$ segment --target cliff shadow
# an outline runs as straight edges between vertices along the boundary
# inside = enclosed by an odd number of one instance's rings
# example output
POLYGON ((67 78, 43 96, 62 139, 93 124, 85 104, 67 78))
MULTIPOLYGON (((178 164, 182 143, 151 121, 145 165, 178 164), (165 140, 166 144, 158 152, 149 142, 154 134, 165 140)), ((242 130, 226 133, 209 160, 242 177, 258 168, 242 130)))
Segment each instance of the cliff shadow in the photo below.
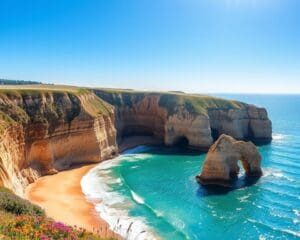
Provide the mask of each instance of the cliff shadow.
POLYGON ((198 149, 188 148, 190 147, 183 148, 179 146, 167 146, 162 143, 158 144, 140 144, 127 149, 120 154, 127 154, 144 153, 148 154, 167 155, 182 155, 199 156, 206 153, 204 150, 198 149))
POLYGON ((250 177, 245 175, 238 178, 236 178, 227 183, 224 183, 222 186, 218 183, 213 183, 206 185, 200 185, 199 183, 199 187, 197 191, 197 195, 198 197, 202 197, 218 195, 225 195, 232 191, 249 187, 257 183, 260 178, 261 177, 250 177))

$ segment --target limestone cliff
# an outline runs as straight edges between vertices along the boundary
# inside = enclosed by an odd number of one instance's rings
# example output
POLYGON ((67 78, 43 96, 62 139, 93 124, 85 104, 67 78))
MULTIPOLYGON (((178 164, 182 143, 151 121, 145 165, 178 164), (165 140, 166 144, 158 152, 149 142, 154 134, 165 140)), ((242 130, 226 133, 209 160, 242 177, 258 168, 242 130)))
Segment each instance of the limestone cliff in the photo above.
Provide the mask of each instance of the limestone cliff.
POLYGON ((239 139, 267 142, 271 140, 271 122, 268 117, 265 109, 239 102, 226 100, 202 95, 194 95, 179 93, 138 92, 129 90, 83 89, 82 88, 44 85, 40 86, 4 87, 0 87, 0 185, 4 185, 22 196, 24 186, 45 174, 52 174, 67 168, 76 163, 98 162, 112 157, 118 154, 117 139, 119 143, 127 136, 152 136, 159 142, 171 146, 178 144, 185 144, 189 147, 206 150, 210 147, 214 139, 225 133, 239 139))
POLYGON ((202 95, 193 95, 181 93, 154 93, 139 92, 127 90, 117 90, 100 89, 94 90, 95 94, 116 107, 116 127, 118 131, 118 139, 119 141, 124 137, 132 135, 152 135, 166 144, 171 146, 176 144, 186 138, 189 147, 200 149, 208 149, 216 138, 225 133, 241 140, 251 140, 258 143, 260 142, 265 143, 271 141, 272 127, 271 121, 269 120, 265 109, 239 102, 226 100, 202 95))
POLYGON ((118 153, 116 142, 116 131, 114 125, 114 116, 113 107, 103 101, 92 93, 85 91, 81 92, 53 91, 52 90, 46 91, 37 90, 27 91, 22 90, 12 91, 5 90, 0 93, 0 129, 1 133, 0 140, 0 185, 4 185, 20 195, 23 193, 24 186, 33 181, 40 176, 46 174, 52 174, 64 169, 68 168, 73 164, 78 163, 97 162, 111 157, 118 153))
POLYGON ((207 184, 228 184, 232 179, 236 177, 240 170, 238 164, 239 159, 241 161, 244 169, 247 176, 253 176, 258 177, 262 175, 261 164, 261 157, 255 145, 251 142, 238 141, 228 135, 222 134, 216 142, 212 145, 207 154, 205 161, 204 161, 201 174, 196 177, 197 181, 202 184, 206 185, 207 184))
POLYGON ((227 134, 237 139, 244 140, 250 140, 258 144, 263 143, 267 143, 271 140, 272 132, 272 123, 268 118, 267 111, 263 108, 259 108, 252 105, 246 105, 245 107, 238 109, 209 109, 208 113, 210 120, 210 124, 212 131, 213 137, 218 138, 222 134, 227 134))

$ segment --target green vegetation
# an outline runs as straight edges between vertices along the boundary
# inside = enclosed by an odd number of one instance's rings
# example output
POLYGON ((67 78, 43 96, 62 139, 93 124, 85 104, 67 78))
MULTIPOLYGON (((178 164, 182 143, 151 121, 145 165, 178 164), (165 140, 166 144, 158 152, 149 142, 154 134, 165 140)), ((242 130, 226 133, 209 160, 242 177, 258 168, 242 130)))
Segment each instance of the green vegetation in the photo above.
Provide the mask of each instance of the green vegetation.
POLYGON ((33 240, 59 240, 63 239, 76 240, 104 240, 104 238, 99 237, 97 234, 91 233, 81 228, 68 226, 60 222, 55 221, 45 216, 44 211, 39 207, 17 196, 7 189, 3 187, 0 187, 0 239, 33 240))
POLYGON ((156 92, 136 91, 129 89, 97 89, 79 88, 74 86, 52 85, 24 85, 20 86, 0 86, 0 102, 5 103, 0 105, 0 133, 9 126, 18 124, 22 124, 30 122, 45 125, 49 130, 50 134, 59 123, 70 123, 80 114, 83 109, 93 116, 102 115, 109 115, 112 110, 111 105, 119 107, 124 106, 130 108, 135 104, 143 100, 147 96, 159 96, 159 105, 167 110, 169 115, 173 115, 183 108, 187 110, 192 114, 207 115, 209 109, 221 109, 244 108, 246 104, 239 102, 226 100, 209 96, 193 94, 188 94, 181 92, 156 92), (98 97, 85 97, 84 95, 94 92, 98 97))
POLYGON ((111 110, 111 106, 110 106, 102 100, 96 97, 85 100, 80 99, 85 99, 83 95, 92 92, 85 88, 79 88, 71 86, 38 85, 27 86, 23 86, 4 86, 0 87, 0 133, 9 126, 27 123, 29 122, 43 125, 49 129, 50 134, 59 123, 66 123, 70 124, 73 120, 76 117, 81 113, 82 107, 89 113, 94 116, 101 114, 108 114, 111 110))
POLYGON ((18 80, 12 80, 4 79, 0 79, 0 85, 28 85, 37 84, 41 84, 41 82, 34 81, 18 80))
POLYGON ((110 89, 102 90, 96 89, 98 90, 94 90, 95 94, 102 99, 107 102, 113 105, 118 107, 122 106, 126 106, 131 107, 136 103, 142 100, 145 96, 149 94, 153 94, 154 93, 143 92, 139 92, 131 90, 126 90, 110 89))
POLYGON ((86 111, 93 116, 102 115, 108 115, 110 114, 112 110, 112 106, 100 98, 96 96, 94 97, 82 102, 82 105, 85 110, 86 111))
POLYGON ((170 94, 165 94, 161 95, 159 103, 160 106, 166 108, 168 111, 169 115, 176 113, 179 109, 183 107, 191 113, 196 114, 203 115, 207 115, 209 109, 222 109, 226 110, 231 109, 236 109, 240 108, 245 107, 246 104, 236 101, 232 101, 214 97, 203 95, 176 94, 172 94, 168 93, 170 94))
POLYGON ((38 85, 24 85, 4 86, 6 85, 0 86, 0 94, 3 93, 9 95, 17 96, 26 95, 32 95, 34 96, 39 95, 43 93, 60 93, 58 92, 72 93, 76 95, 79 95, 90 92, 87 88, 81 88, 73 86, 57 85, 53 85, 42 84, 38 85))
POLYGON ((194 114, 207 115, 207 111, 210 109, 215 109, 215 108, 228 110, 229 109, 233 109, 242 108, 246 106, 246 104, 236 101, 232 101, 205 95, 195 94, 188 94, 181 92, 150 92, 129 90, 115 89, 98 89, 93 91, 95 91, 96 95, 100 97, 111 104, 118 107, 123 106, 131 107, 135 104, 143 99, 147 95, 160 96, 159 105, 167 109, 169 115, 173 115, 174 113, 178 112, 179 109, 183 108, 194 114))
POLYGON ((2 187, 0 187, 0 210, 6 212, 10 214, 19 215, 25 215, 23 214, 34 216, 45 216, 45 214, 43 210, 39 207, 30 203, 30 202, 19 197, 11 192, 7 189, 2 187))
POLYGON ((70 124, 82 111, 83 109, 92 116, 105 115, 109 115, 112 111, 112 106, 98 97, 90 95, 88 96, 84 96, 93 93, 90 89, 71 86, 47 85, 23 85, 21 86, 0 86, 0 133, 1 133, 10 126, 22 125, 29 123, 39 124, 48 129, 50 134, 52 133, 59 124, 64 123, 70 124))

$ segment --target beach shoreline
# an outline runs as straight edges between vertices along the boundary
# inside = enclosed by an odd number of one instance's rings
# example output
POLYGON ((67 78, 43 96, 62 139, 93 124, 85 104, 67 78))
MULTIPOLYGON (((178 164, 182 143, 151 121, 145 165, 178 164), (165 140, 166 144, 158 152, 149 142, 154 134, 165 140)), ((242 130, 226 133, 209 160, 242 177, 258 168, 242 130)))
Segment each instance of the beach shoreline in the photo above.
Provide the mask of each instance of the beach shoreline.
POLYGON ((38 205, 44 209, 48 217, 52 218, 57 221, 59 221, 72 226, 80 227, 97 234, 103 237, 119 239, 120 237, 115 233, 109 229, 108 223, 101 219, 95 209, 94 204, 88 201, 82 191, 80 183, 83 176, 91 169, 98 164, 90 164, 86 165, 77 166, 69 170, 60 172, 54 175, 41 177, 35 182, 31 184, 26 188, 25 195, 29 201, 38 205))
MULTIPOLYGON (((104 237, 120 239, 120 236, 113 232, 107 222, 100 218, 99 214, 95 208, 95 204, 88 200, 82 191, 81 186, 81 179, 93 168, 100 163, 95 164, 84 164, 72 167, 72 168, 58 173, 54 175, 43 176, 33 183, 28 186, 25 190, 25 195, 26 199, 33 203, 38 205, 44 209, 47 215, 57 221, 60 221, 66 224, 84 228, 91 232, 98 233, 100 237, 104 237)), ((119 146, 120 153, 140 145, 158 145, 162 143, 153 137, 137 136, 139 137, 130 137, 123 141, 119 146)), ((111 159, 105 160, 110 162, 111 159)))

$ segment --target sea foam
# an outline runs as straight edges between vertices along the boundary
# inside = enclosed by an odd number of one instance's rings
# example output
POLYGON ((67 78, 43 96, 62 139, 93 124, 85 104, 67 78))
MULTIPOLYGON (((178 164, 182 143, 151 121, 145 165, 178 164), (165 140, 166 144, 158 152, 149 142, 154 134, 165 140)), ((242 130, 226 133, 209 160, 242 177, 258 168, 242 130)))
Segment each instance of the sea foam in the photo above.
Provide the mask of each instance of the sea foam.
MULTIPOLYGON (((134 239, 139 240, 150 239, 159 239, 155 234, 153 229, 147 226, 145 219, 141 217, 135 217, 129 216, 128 209, 131 209, 133 203, 124 196, 116 192, 111 188, 110 184, 123 184, 122 179, 113 177, 109 169, 120 164, 121 161, 130 157, 125 155, 116 158, 112 160, 106 161, 101 163, 97 166, 89 171, 81 180, 81 188, 87 199, 95 204, 95 210, 99 213, 101 218, 108 222, 111 230, 117 233, 126 239, 134 239)), ((144 204, 144 199, 131 190, 132 199, 139 204, 144 204)), ((125 153, 132 153, 144 149, 140 147, 134 151, 128 151, 125 153)))

